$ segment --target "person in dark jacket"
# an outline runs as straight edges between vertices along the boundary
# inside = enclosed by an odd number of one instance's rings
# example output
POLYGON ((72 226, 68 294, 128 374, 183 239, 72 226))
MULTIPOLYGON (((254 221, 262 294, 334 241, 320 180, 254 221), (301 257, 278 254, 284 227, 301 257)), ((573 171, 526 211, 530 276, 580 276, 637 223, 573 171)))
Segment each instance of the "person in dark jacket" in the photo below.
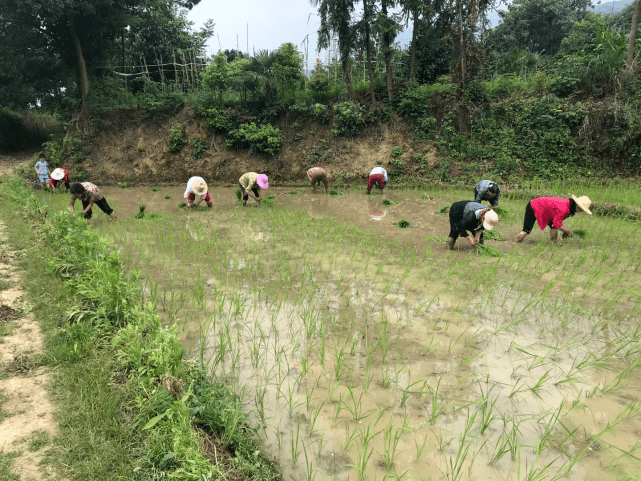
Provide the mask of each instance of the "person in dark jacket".
POLYGON ((467 238, 472 247, 484 243, 483 236, 484 229, 492 230, 498 221, 498 215, 492 209, 474 201, 459 201, 452 204, 449 211, 450 231, 447 241, 447 245, 448 249, 453 250, 457 239, 459 236, 467 238), (469 236, 468 231, 474 233, 473 237, 469 236))
POLYGON ((480 202, 484 200, 489 202, 493 208, 494 207, 498 206, 499 198, 501 190, 499 186, 494 181, 488 180, 482 180, 477 183, 474 189, 474 197, 476 202, 480 202))

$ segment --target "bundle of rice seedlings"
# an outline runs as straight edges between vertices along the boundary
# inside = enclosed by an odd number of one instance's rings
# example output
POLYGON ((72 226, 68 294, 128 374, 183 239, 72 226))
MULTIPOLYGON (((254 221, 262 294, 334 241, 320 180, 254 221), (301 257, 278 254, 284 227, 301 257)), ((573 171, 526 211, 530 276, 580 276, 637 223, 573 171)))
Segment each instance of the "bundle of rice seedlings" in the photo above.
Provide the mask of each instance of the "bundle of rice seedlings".
POLYGON ((446 238, 442 237, 427 237, 423 240, 430 242, 446 242, 447 240, 446 238))
POLYGON ((177 204, 178 208, 182 209, 186 207, 188 205, 184 202, 181 202, 177 204))
POLYGON ((503 240, 503 238, 502 234, 495 229, 491 229, 493 230, 484 230, 484 231, 483 235, 485 239, 494 240, 503 240))
POLYGON ((331 189, 329 192, 330 195, 343 195, 343 192, 338 191, 334 189, 331 189))
POLYGON ((443 214, 448 212, 449 210, 449 206, 445 206, 441 208, 435 213, 439 214, 443 214))
POLYGON ((476 255, 480 255, 494 257, 502 257, 505 255, 504 254, 495 249, 484 244, 477 244, 475 248, 476 255))
POLYGON ((242 196, 242 192, 238 187, 235 191, 236 195, 238 201, 241 201, 242 196))
POLYGON ((393 206, 398 204, 398 202, 388 199, 383 199, 382 202, 383 205, 393 206))
POLYGON ((491 208, 501 217, 507 217, 509 213, 509 210, 505 208, 497 206, 491 208))
POLYGON ((410 227, 411 223, 411 222, 404 219, 402 219, 397 222, 394 223, 394 225, 396 225, 401 228, 406 228, 410 227))
POLYGON ((146 204, 140 204, 139 207, 139 212, 133 216, 137 219, 141 219, 145 217, 145 212, 144 212, 146 208, 146 204))

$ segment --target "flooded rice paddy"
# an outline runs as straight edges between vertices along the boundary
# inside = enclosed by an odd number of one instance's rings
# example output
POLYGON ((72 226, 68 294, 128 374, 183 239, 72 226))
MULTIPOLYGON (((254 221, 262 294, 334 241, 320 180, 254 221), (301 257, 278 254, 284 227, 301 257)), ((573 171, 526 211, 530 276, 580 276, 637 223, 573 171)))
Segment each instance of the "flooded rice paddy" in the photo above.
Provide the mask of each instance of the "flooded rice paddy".
POLYGON ((386 479, 459 480, 597 480, 641 479, 640 328, 641 247, 637 223, 578 215, 565 221, 568 227, 588 230, 588 238, 552 246, 545 232, 535 230, 522 245, 511 242, 520 228, 526 201, 501 201, 507 212, 496 228, 506 240, 486 241, 504 257, 481 257, 459 240, 460 251, 447 252, 444 241, 449 231, 448 215, 435 213, 442 207, 470 196, 462 191, 391 191, 384 196, 398 204, 384 206, 380 195, 365 196, 362 191, 333 196, 302 189, 271 188, 262 195, 274 194, 273 205, 242 209, 232 188, 216 188, 211 191, 214 210, 188 212, 179 208, 183 187, 158 189, 102 189, 121 221, 114 224, 94 208, 95 227, 113 240, 128 268, 142 272, 145 292, 167 323, 177 322, 190 357, 206 364, 212 375, 233 387, 257 426, 266 451, 281 463, 284 480, 382 480, 386 479), (160 218, 134 219, 140 203, 160 218), (405 218, 412 226, 402 230, 393 223, 405 218))

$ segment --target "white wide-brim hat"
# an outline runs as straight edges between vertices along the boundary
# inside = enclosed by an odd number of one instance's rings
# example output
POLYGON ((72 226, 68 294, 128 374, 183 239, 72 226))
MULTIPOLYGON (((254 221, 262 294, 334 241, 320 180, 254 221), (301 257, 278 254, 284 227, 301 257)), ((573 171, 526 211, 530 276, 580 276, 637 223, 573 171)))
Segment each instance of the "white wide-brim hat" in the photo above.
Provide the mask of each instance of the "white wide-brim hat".
POLYGON ((588 196, 582 196, 578 198, 576 196, 572 195, 571 196, 572 200, 574 200, 577 206, 578 207, 587 214, 591 215, 592 213, 590 210, 592 203, 588 196))
POLYGON ((51 174, 51 178, 52 178, 55 180, 61 180, 64 178, 64 174, 65 175, 63 170, 59 168, 55 168, 51 174))
POLYGON ((488 230, 492 230, 498 222, 498 215, 495 211, 491 210, 490 210, 485 213, 484 217, 483 224, 484 229, 488 230))
POLYGON ((204 181, 200 180, 196 180, 192 185, 192 190, 194 194, 199 195, 201 196, 206 194, 208 189, 207 185, 204 181))

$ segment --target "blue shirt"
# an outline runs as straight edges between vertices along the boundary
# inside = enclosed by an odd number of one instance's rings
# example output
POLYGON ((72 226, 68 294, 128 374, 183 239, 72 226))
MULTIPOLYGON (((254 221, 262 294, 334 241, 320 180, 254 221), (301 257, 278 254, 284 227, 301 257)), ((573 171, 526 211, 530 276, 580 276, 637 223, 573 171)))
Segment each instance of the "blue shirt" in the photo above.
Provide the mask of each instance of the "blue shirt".
POLYGON ((492 206, 497 207, 500 194, 500 187, 494 182, 490 180, 482 180, 476 184, 475 188, 476 192, 476 196, 475 201, 478 202, 485 200, 489 201, 492 206), (491 186, 496 186, 497 190, 497 194, 492 198, 489 196, 488 191, 491 186))
POLYGON ((36 162, 35 166, 38 171, 39 175, 48 175, 48 164, 46 160, 44 161, 40 161, 36 162))

